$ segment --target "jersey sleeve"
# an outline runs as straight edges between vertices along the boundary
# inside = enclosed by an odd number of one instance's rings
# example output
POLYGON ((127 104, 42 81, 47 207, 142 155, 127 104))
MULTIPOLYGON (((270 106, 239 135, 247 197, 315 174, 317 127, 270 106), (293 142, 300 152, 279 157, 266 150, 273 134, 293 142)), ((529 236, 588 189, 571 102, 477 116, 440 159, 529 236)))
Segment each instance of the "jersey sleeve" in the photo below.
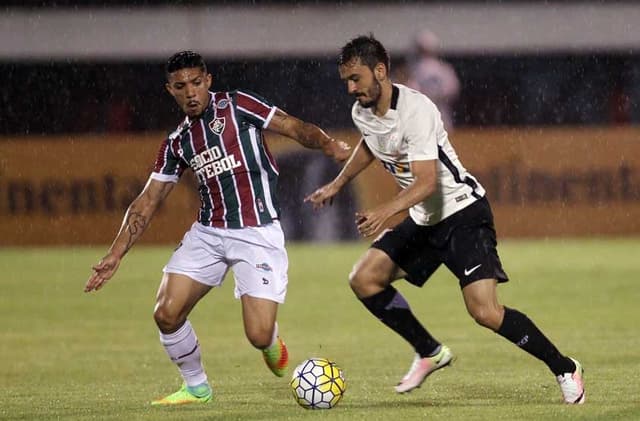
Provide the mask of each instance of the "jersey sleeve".
POLYGON ((258 95, 247 91, 239 91, 239 90, 234 92, 237 113, 240 118, 256 127, 263 129, 267 127, 277 109, 277 107, 258 95))
POLYGON ((408 145, 408 157, 409 161, 425 160, 431 160, 438 159, 437 129, 440 116, 436 107, 433 103, 425 101, 421 101, 415 104, 413 110, 407 121, 407 128, 405 133, 408 145))
POLYGON ((163 182, 171 182, 176 183, 179 179, 187 167, 186 163, 177 156, 172 146, 173 142, 168 137, 161 145, 157 155, 153 170, 150 176, 153 179, 163 182))

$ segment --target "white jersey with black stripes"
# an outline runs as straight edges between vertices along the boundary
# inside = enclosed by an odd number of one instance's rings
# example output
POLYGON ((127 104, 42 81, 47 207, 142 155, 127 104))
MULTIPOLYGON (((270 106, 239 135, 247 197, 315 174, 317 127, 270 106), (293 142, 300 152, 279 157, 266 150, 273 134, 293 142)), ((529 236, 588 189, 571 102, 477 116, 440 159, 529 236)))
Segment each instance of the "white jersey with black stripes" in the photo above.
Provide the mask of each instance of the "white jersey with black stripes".
POLYGON ((468 206, 485 195, 485 190, 471 174, 464 168, 450 142, 442 121, 440 113, 434 103, 425 95, 400 84, 394 84, 390 110, 382 117, 376 116, 371 109, 362 107, 357 100, 352 109, 352 118, 372 153, 395 178, 398 184, 404 189, 413 182, 414 177, 410 170, 410 162, 424 160, 438 160, 438 190, 423 201, 413 206, 409 211, 411 217, 418 225, 434 225, 454 213, 468 206))

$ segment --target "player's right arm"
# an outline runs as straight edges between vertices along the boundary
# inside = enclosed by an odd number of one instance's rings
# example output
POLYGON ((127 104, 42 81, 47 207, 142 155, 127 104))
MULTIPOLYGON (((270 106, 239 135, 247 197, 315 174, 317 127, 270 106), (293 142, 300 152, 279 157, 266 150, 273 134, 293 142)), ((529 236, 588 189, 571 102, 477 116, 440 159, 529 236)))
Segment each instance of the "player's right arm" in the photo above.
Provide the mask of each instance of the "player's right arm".
POLYGON ((155 212, 173 188, 175 183, 160 181, 150 178, 143 190, 127 209, 120 229, 106 256, 92 267, 93 271, 85 286, 84 291, 88 292, 100 289, 114 274, 117 270, 121 260, 128 251, 140 237, 146 229, 155 212))
POLYGON ((349 159, 336 178, 327 184, 319 188, 304 199, 305 202, 310 201, 313 205, 314 209, 322 208, 327 201, 331 204, 334 196, 351 180, 367 167, 375 158, 371 151, 362 138, 351 155, 349 159))

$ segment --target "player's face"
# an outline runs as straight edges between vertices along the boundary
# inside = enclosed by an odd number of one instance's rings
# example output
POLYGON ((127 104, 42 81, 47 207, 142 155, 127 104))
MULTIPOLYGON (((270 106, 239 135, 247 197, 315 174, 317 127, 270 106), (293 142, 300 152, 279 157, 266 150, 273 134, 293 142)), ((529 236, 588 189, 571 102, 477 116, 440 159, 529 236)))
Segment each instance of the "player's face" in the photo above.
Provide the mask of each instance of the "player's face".
POLYGON ((349 94, 355 96, 362 107, 369 108, 375 106, 380 98, 381 90, 381 86, 379 82, 376 78, 373 71, 358 58, 339 66, 340 78, 347 83, 347 89, 349 94))
POLYGON ((166 88, 176 101, 185 114, 191 118, 199 117, 207 107, 209 100, 209 96, 208 91, 211 85, 212 78, 210 73, 206 73, 201 69, 197 67, 193 68, 184 68, 169 74, 168 80, 166 88))

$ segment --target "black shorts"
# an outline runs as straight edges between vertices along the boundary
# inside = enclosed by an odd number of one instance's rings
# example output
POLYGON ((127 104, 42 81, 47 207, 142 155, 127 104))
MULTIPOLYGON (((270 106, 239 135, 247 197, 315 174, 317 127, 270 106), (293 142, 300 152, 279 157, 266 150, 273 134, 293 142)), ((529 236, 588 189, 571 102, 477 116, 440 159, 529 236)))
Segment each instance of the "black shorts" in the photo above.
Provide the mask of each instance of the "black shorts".
POLYGON ((485 197, 432 226, 419 226, 409 217, 374 242, 371 247, 384 251, 403 270, 407 273, 406 280, 415 285, 422 286, 442 263, 458 278, 461 288, 477 280, 484 279, 495 279, 499 282, 507 282, 508 278, 502 267, 496 248, 497 244, 492 212, 488 201, 485 197))

